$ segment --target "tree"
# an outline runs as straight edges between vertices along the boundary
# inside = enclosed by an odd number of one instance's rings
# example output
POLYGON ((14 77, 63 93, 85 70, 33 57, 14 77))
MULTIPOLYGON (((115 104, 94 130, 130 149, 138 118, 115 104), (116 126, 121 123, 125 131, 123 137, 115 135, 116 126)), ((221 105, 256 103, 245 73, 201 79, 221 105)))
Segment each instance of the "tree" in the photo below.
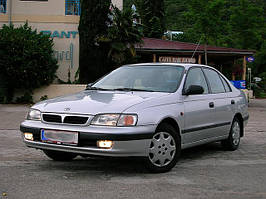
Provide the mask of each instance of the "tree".
POLYGON ((110 3, 111 5, 111 0, 81 0, 81 13, 79 27, 80 50, 79 57, 79 79, 80 83, 84 83, 93 82, 101 76, 106 73, 107 69, 106 68, 107 62, 106 58, 108 53, 108 49, 103 46, 98 44, 96 40, 101 36, 99 35, 107 34, 107 30, 110 19, 108 18, 110 3))
POLYGON ((192 31, 196 33, 200 36, 198 38, 202 37, 203 41, 205 44, 209 44, 218 45, 218 40, 219 36, 223 33, 225 25, 224 20, 223 22, 224 12, 224 8, 225 4, 224 0, 191 0, 190 2, 188 11, 185 14, 188 24, 192 24, 189 26, 194 30, 192 31))
POLYGON ((166 29, 165 22, 164 0, 136 0, 132 2, 136 5, 136 6, 141 18, 143 27, 143 32, 145 37, 160 38, 162 37, 166 29))
POLYGON ((264 24, 265 20, 263 16, 263 8, 258 6, 253 2, 248 0, 239 0, 236 4, 230 8, 231 12, 231 14, 229 24, 230 22, 231 32, 232 46, 236 48, 249 49, 260 49, 260 48, 262 44, 262 34, 266 34, 261 31, 263 26, 265 26, 264 24))
POLYGON ((135 44, 142 42, 142 35, 139 30, 141 25, 133 23, 133 14, 132 10, 128 9, 121 11, 117 8, 112 6, 112 16, 113 20, 111 24, 108 28, 107 34, 100 37, 97 41, 99 44, 103 43, 109 49, 108 53, 108 57, 112 63, 111 64, 113 67, 122 65, 123 64, 131 62, 134 62, 134 58, 136 57, 135 44))
POLYGON ((166 29, 168 30, 172 30, 179 31, 185 29, 183 28, 187 26, 186 20, 185 22, 183 14, 188 10, 187 1, 181 0, 165 0, 165 11, 166 29))
POLYGON ((28 98, 28 102, 30 100, 33 89, 46 85, 52 82, 56 76, 55 73, 58 67, 57 62, 53 55, 53 41, 51 40, 49 35, 43 35, 43 34, 31 29, 26 22, 26 24, 15 29, 13 25, 9 26, 4 25, 0 31, 0 83, 6 83, 6 92, 2 92, 2 95, 6 95, 1 100, 9 103, 12 99, 14 89, 20 89, 25 92, 24 96, 28 98), (5 97, 7 94, 7 98, 5 97))

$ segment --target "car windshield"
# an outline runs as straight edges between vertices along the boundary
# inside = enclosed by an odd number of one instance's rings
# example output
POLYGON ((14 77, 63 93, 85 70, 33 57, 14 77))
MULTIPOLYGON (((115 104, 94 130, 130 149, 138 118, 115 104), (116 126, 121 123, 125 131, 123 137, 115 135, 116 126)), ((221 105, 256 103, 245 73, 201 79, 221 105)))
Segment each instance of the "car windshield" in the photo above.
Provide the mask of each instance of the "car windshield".
POLYGON ((141 66, 125 66, 117 69, 101 79, 90 87, 89 89, 110 90, 135 91, 161 92, 175 92, 177 89, 180 83, 184 69, 182 66, 166 66, 168 65, 141 66))

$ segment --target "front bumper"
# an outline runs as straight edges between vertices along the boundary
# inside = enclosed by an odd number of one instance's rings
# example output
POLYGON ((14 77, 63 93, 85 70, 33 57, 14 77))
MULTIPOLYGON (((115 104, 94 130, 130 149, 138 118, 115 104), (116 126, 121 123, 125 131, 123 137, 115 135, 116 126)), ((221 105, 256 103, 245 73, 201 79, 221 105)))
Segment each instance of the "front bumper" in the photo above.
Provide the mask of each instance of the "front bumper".
POLYGON ((249 114, 245 114, 247 115, 243 117, 243 126, 246 127, 248 123, 249 118, 249 114))
POLYGON ((21 124, 20 129, 22 133, 28 132, 33 133, 34 141, 27 140, 22 136, 26 146, 38 149, 48 150, 52 150, 92 155, 108 156, 121 157, 136 156, 140 156, 144 157, 148 156, 148 150, 150 142, 156 127, 155 125, 140 126, 130 127, 113 127, 91 126, 85 126, 59 125, 45 124, 39 121, 34 121, 26 120, 21 124), (41 129, 61 130, 68 131, 72 131, 79 132, 79 142, 78 146, 74 146, 53 144, 41 142, 40 135, 41 129), (114 146, 110 149, 106 149, 98 148, 96 145, 97 140, 110 140, 114 141, 114 146))

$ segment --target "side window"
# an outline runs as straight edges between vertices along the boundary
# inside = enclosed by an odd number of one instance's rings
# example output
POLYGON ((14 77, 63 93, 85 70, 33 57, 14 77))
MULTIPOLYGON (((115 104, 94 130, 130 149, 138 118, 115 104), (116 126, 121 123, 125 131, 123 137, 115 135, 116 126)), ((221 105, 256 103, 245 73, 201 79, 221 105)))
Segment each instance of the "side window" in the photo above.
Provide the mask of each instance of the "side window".
POLYGON ((207 69, 205 68, 203 69, 209 82, 211 89, 212 93, 224 93, 225 91, 225 89, 221 79, 219 76, 219 74, 215 71, 211 69, 207 69))
POLYGON ((197 85, 202 86, 204 90, 204 94, 210 93, 208 91, 208 86, 203 73, 201 69, 202 68, 193 68, 189 70, 187 76, 184 88, 185 90, 189 88, 190 85, 197 85))
POLYGON ((231 92, 232 91, 228 84, 223 77, 220 76, 221 79, 225 88, 226 93, 227 92, 231 92))

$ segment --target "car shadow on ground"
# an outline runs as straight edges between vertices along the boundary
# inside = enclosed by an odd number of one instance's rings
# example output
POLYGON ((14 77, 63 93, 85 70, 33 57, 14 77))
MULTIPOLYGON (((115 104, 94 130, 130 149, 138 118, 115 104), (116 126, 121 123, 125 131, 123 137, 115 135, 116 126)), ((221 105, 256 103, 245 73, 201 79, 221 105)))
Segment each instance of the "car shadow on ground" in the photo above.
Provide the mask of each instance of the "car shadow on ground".
MULTIPOLYGON (((41 167, 42 171, 49 170, 59 170, 67 172, 80 173, 86 175, 86 173, 95 172, 118 174, 122 174, 124 173, 128 174, 143 173, 149 173, 145 166, 145 159, 139 158, 128 158, 100 157, 95 156, 83 157, 79 156, 72 161, 68 162, 59 162, 50 160, 40 163, 38 167, 41 167)), ((204 145, 183 150, 182 151, 177 167, 181 164, 184 165, 192 160, 196 161, 202 159, 215 156, 221 153, 225 153, 219 142, 215 143, 212 143, 204 145)))

